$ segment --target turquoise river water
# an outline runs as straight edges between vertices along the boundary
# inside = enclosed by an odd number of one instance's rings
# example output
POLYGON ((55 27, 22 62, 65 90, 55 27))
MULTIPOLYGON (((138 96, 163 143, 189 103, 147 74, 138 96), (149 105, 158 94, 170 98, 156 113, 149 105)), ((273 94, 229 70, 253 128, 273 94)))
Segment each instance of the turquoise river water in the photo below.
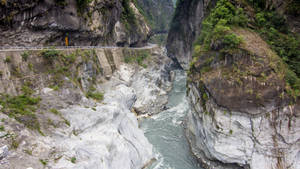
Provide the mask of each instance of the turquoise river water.
POLYGON ((146 118, 141 121, 141 127, 144 131, 146 136, 151 144, 153 145, 157 160, 149 167, 146 169, 201 169, 201 168, 190 152, 189 146, 184 133, 183 123, 185 119, 186 114, 190 109, 186 96, 186 74, 182 71, 176 71, 176 77, 174 82, 172 91, 169 94, 169 101, 167 106, 170 108, 166 110, 149 118, 146 118))

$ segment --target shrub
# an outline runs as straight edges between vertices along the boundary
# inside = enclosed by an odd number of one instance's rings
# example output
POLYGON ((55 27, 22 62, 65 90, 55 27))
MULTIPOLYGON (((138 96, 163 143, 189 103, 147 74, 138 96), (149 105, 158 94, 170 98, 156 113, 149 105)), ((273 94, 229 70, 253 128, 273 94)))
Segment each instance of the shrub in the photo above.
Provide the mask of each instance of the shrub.
POLYGON ((38 96, 37 98, 26 95, 13 96, 7 95, 0 95, 1 100, 0 101, 0 105, 4 106, 3 107, 3 112, 9 115, 9 117, 15 118, 15 119, 21 123, 22 123, 27 127, 31 129, 35 129, 36 130, 42 134, 41 129, 40 131, 40 126, 39 122, 34 113, 36 111, 38 103, 40 102, 40 98, 38 96))
POLYGON ((260 26, 264 26, 266 23, 266 18, 264 17, 264 13, 262 12, 258 13, 257 13, 255 17, 256 20, 258 25, 260 26))
POLYGON ((61 113, 56 109, 52 108, 51 110, 50 108, 50 112, 51 112, 56 115, 59 115, 60 117, 61 113))
POLYGON ((0 131, 5 131, 5 127, 2 125, 0 125, 0 131))
POLYGON ((40 53, 41 56, 51 62, 55 59, 56 59, 60 56, 60 52, 56 50, 53 48, 52 49, 48 49, 44 50, 40 53))
POLYGON ((71 160, 72 163, 76 163, 76 157, 72 157, 71 160))
POLYGON ((229 49, 238 47, 241 42, 241 38, 231 32, 231 25, 246 26, 248 21, 247 17, 246 17, 242 8, 237 8, 229 2, 225 0, 220 0, 207 18, 203 21, 202 25, 202 29, 200 35, 195 42, 194 46, 201 45, 204 50, 210 50, 213 43, 217 42, 222 44, 221 48, 229 49))
POLYGON ((288 31, 288 27, 285 19, 280 15, 274 11, 262 11, 257 14, 255 19, 256 23, 259 28, 258 31, 260 34, 267 42, 271 47, 283 60, 288 65, 289 69, 295 73, 294 76, 289 70, 287 74, 285 74, 289 77, 286 77, 287 81, 293 89, 298 88, 294 84, 294 80, 296 76, 300 77, 300 38, 293 33, 288 31))
POLYGON ((232 33, 230 34, 226 34, 224 37, 223 43, 229 48, 237 48, 240 43, 241 43, 242 39, 236 35, 232 33))
POLYGON ((28 69, 32 71, 33 71, 33 64, 32 63, 28 63, 28 69))
POLYGON ((14 135, 12 138, 11 136, 11 149, 17 149, 19 146, 20 142, 17 140, 16 139, 14 135))
POLYGON ((300 78, 298 77, 297 77, 296 73, 291 70, 288 69, 285 74, 285 79, 286 81, 290 86, 292 90, 288 91, 290 95, 295 96, 293 97, 297 97, 300 96, 300 78))
POLYGON ((103 93, 98 92, 94 92, 89 90, 86 95, 87 98, 91 98, 98 101, 102 101, 104 97, 103 93))
POLYGON ((62 57, 61 57, 63 62, 64 62, 65 65, 67 65, 71 64, 75 62, 78 55, 74 54, 76 53, 72 53, 68 55, 62 55, 62 57))
POLYGON ((150 55, 149 51, 147 51, 141 50, 143 51, 139 51, 135 54, 136 53, 130 53, 126 55, 125 54, 124 61, 126 63, 132 63, 136 62, 139 65, 144 67, 145 68, 148 66, 143 63, 145 59, 148 59, 146 58, 150 57, 150 55))
POLYGON ((10 63, 11 61, 11 56, 7 56, 4 61, 6 63, 10 63))
POLYGON ((21 54, 22 58, 23 61, 27 61, 29 56, 29 52, 27 51, 26 51, 21 54))
POLYGON ((29 96, 33 94, 34 92, 29 86, 25 85, 23 85, 21 91, 22 89, 23 94, 27 96, 29 96))
POLYGON ((48 160, 46 159, 41 159, 39 160, 43 166, 46 166, 48 164, 48 160))

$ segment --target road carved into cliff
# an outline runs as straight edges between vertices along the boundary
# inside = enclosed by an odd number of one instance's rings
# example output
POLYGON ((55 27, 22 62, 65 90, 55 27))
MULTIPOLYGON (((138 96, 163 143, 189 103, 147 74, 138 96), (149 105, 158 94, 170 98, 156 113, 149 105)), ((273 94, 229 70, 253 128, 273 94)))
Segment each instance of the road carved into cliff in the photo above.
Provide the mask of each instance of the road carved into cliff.
POLYGON ((129 48, 135 50, 149 49, 157 47, 157 44, 148 44, 147 46, 139 47, 127 47, 109 46, 34 46, 36 47, 32 46, 25 47, 21 46, 0 46, 0 52, 16 51, 33 50, 40 50, 51 49, 60 50, 77 49, 112 49, 125 48, 129 48))

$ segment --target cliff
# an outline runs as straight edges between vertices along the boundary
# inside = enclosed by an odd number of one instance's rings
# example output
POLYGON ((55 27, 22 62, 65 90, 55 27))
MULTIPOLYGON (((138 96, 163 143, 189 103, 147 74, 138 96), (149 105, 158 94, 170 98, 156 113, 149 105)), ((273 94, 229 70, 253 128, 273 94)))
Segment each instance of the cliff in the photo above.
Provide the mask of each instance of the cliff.
POLYGON ((151 145, 140 128, 135 113, 155 113, 162 110, 167 101, 167 92, 171 87, 169 72, 170 61, 160 47, 154 45, 141 48, 108 48, 86 49, 55 49, 31 50, 12 50, 0 51, 0 145, 1 168, 92 168, 115 169, 121 168, 134 169, 142 168, 150 162, 154 156, 151 145))
MULTIPOLYGON (((199 35, 201 30, 202 21, 209 13, 210 9, 214 7, 216 2, 215 0, 190 0, 180 1, 178 0, 177 6, 168 36, 167 43, 168 56, 175 61, 180 63, 180 66, 187 70, 189 69, 189 63, 192 59, 192 55, 193 43, 199 35)), ((295 0, 293 1, 273 0, 259 1, 251 1, 252 5, 260 5, 259 8, 269 10, 275 10, 286 18, 291 31, 298 33, 300 32, 299 26, 300 28, 299 6, 299 2, 295 0)), ((251 14, 255 15, 254 13, 251 14)))
POLYGON ((177 29, 171 29, 168 39, 168 55, 180 64, 184 69, 188 69, 188 95, 190 99, 192 110, 188 115, 186 123, 187 127, 186 133, 193 153, 200 161, 204 168, 235 168, 268 169, 299 168, 299 119, 300 111, 299 92, 300 87, 299 72, 299 55, 300 42, 297 36, 299 19, 294 7, 300 4, 296 1, 252 1, 220 0, 216 3, 207 1, 192 1, 180 1, 172 24, 179 23, 177 29))
POLYGON ((174 6, 172 0, 137 0, 136 3, 139 8, 140 8, 141 12, 149 23, 151 28, 154 33, 157 32, 167 32, 169 29, 169 24, 172 19, 174 11, 174 6))
POLYGON ((178 62, 180 66, 186 70, 189 68, 189 64, 192 58, 192 49, 193 43, 196 38, 199 34, 201 29, 201 25, 202 21, 207 14, 209 6, 213 6, 216 1, 206 0, 178 0, 177 5, 173 19, 171 25, 167 40, 167 44, 166 47, 168 51, 168 56, 176 62, 178 62))
POLYGON ((159 44, 165 46, 166 42, 167 34, 169 30, 170 24, 170 20, 171 22, 174 12, 174 6, 172 0, 135 0, 135 3, 139 10, 142 15, 144 16, 146 21, 150 26, 152 30, 151 33, 151 38, 148 40, 152 43, 159 44))
POLYGON ((66 38, 69 45, 78 46, 95 46, 99 45, 106 46, 143 46, 147 41, 150 30, 144 19, 132 1, 128 0, 113 0, 109 1, 105 0, 52 0, 40 1, 6 0, 0 2, 0 46, 48 46, 52 45, 57 46, 62 46, 66 45, 66 38))

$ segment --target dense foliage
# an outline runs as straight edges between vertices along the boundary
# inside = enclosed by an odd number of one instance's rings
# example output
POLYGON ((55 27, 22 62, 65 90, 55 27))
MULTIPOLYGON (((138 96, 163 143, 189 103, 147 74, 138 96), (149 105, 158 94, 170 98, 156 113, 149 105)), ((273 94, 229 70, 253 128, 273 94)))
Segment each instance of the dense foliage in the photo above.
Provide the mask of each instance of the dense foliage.
MULTIPOLYGON (((288 68, 285 72, 284 78, 289 85, 293 90, 293 95, 299 95, 300 87, 300 38, 289 30, 286 19, 275 11, 271 10, 266 7, 267 4, 265 0, 248 0, 246 4, 241 5, 241 8, 234 5, 228 0, 220 0, 211 11, 209 16, 203 21, 201 33, 194 45, 194 55, 199 56, 203 51, 214 50, 219 50, 224 51, 237 48, 241 42, 241 39, 233 33, 232 29, 235 27, 244 27, 258 32, 261 36, 282 59, 286 64, 288 68), (255 12, 255 16, 247 16, 242 8, 252 8, 255 12), (217 47, 211 45, 215 45, 217 43, 217 47), (249 17, 252 19, 247 19, 249 17)), ((300 0, 295 0, 290 2, 296 6, 300 4, 300 0)), ((292 11, 292 9, 288 9, 288 13, 292 11)), ((290 5, 289 8, 293 8, 290 5)))
POLYGON ((200 45, 202 48, 202 50, 211 50, 212 48, 211 44, 215 43, 222 44, 220 48, 225 49, 229 49, 236 48, 241 42, 241 38, 236 35, 232 32, 232 26, 246 26, 248 21, 244 13, 242 8, 237 8, 229 2, 225 0, 220 0, 207 18, 203 21, 202 25, 202 29, 200 37, 196 41, 195 46, 200 45))
MULTIPOLYGON (((270 46, 282 59, 285 62, 289 69, 285 70, 285 79, 290 86, 293 90, 293 95, 299 95, 300 91, 300 37, 294 33, 290 32, 288 27, 287 22, 285 17, 279 14, 274 10, 267 9, 265 1, 252 0, 248 0, 252 6, 255 10, 256 15, 255 16, 255 31, 259 32, 262 38, 266 40, 266 41, 270 46)), ((300 2, 299 0, 291 0, 286 10, 286 13, 294 15, 297 15, 299 12, 300 2)))
POLYGON ((256 14, 255 18, 257 29, 256 29, 271 47, 283 60, 288 65, 289 69, 286 73, 286 79, 292 88, 299 91, 300 89, 300 78, 299 80, 300 74, 300 42, 299 38, 293 33, 289 31, 285 19, 274 11, 261 11, 256 14))

